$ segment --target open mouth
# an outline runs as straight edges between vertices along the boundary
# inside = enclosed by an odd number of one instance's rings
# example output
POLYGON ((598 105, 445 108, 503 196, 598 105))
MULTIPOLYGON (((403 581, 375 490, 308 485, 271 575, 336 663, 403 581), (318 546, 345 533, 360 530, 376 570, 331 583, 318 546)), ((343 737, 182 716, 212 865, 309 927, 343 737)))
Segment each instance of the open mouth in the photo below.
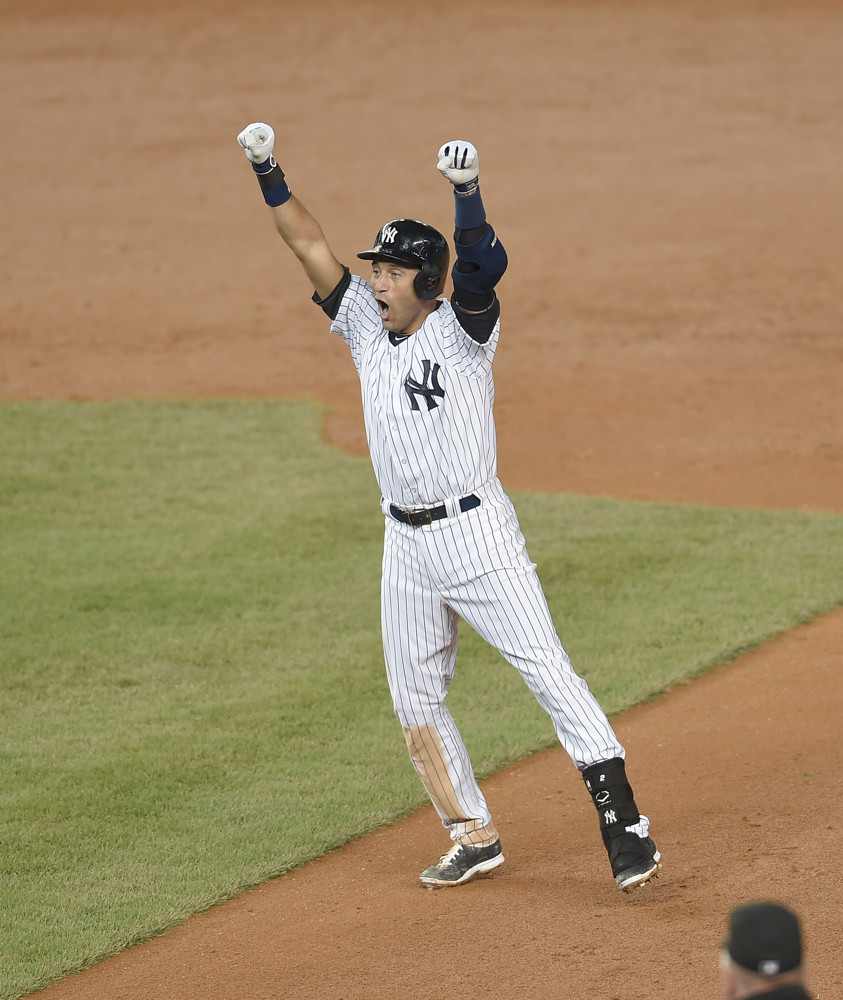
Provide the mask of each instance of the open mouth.
POLYGON ((381 299, 377 299, 377 301, 381 316, 382 320, 384 320, 388 317, 389 311, 389 305, 385 301, 381 299))

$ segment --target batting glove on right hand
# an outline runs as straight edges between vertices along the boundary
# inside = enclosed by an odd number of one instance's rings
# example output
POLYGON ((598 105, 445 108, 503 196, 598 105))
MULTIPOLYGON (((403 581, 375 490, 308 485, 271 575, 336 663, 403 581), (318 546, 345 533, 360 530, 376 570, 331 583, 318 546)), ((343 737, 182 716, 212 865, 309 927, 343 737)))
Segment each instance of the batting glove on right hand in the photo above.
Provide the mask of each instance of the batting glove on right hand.
POLYGON ((248 159, 254 164, 264 163, 272 154, 275 138, 274 132, 271 126, 261 122, 257 122, 249 125, 237 135, 237 141, 243 148, 248 159))
POLYGON ((477 178, 479 171, 477 150, 473 144, 464 140, 453 140, 442 145, 438 154, 438 169, 446 179, 455 185, 463 185, 477 178))

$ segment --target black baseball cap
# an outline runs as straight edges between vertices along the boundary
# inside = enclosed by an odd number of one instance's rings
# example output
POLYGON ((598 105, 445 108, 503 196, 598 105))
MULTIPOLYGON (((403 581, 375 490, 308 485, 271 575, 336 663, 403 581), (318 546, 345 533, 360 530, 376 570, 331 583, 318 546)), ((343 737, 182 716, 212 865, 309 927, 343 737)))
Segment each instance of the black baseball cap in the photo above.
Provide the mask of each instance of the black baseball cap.
POLYGON ((732 960, 740 966, 757 974, 771 976, 790 971, 800 966, 802 962, 802 952, 800 926, 797 916, 784 906, 770 902, 762 901, 739 907, 732 911, 729 922, 729 938, 724 944, 732 960))

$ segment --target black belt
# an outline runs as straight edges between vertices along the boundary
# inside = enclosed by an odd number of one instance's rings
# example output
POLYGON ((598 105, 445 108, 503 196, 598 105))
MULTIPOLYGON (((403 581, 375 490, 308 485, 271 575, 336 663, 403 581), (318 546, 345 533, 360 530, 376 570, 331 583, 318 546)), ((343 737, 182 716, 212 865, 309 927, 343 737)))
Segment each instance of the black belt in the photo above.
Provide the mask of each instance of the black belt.
MULTIPOLYGON (((447 517, 447 507, 443 504, 435 507, 406 510, 389 504, 389 513, 396 520, 417 527, 422 526, 447 517)), ((469 495, 459 499, 459 507, 461 512, 465 512, 481 506, 481 499, 473 494, 469 495)))

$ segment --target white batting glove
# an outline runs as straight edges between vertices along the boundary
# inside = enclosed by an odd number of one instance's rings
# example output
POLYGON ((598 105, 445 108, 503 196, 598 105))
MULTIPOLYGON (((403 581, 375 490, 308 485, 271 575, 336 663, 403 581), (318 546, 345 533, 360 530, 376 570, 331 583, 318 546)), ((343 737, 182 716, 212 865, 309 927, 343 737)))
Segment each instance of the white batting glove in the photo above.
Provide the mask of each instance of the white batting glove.
POLYGON ((473 144, 464 140, 453 140, 442 145, 438 154, 438 169, 446 179, 456 186, 468 183, 478 177, 479 170, 477 150, 473 144))
POLYGON ((248 159, 255 164, 264 163, 272 154, 275 138, 274 132, 271 126, 261 122, 257 122, 249 125, 237 135, 237 141, 243 148, 248 159))

